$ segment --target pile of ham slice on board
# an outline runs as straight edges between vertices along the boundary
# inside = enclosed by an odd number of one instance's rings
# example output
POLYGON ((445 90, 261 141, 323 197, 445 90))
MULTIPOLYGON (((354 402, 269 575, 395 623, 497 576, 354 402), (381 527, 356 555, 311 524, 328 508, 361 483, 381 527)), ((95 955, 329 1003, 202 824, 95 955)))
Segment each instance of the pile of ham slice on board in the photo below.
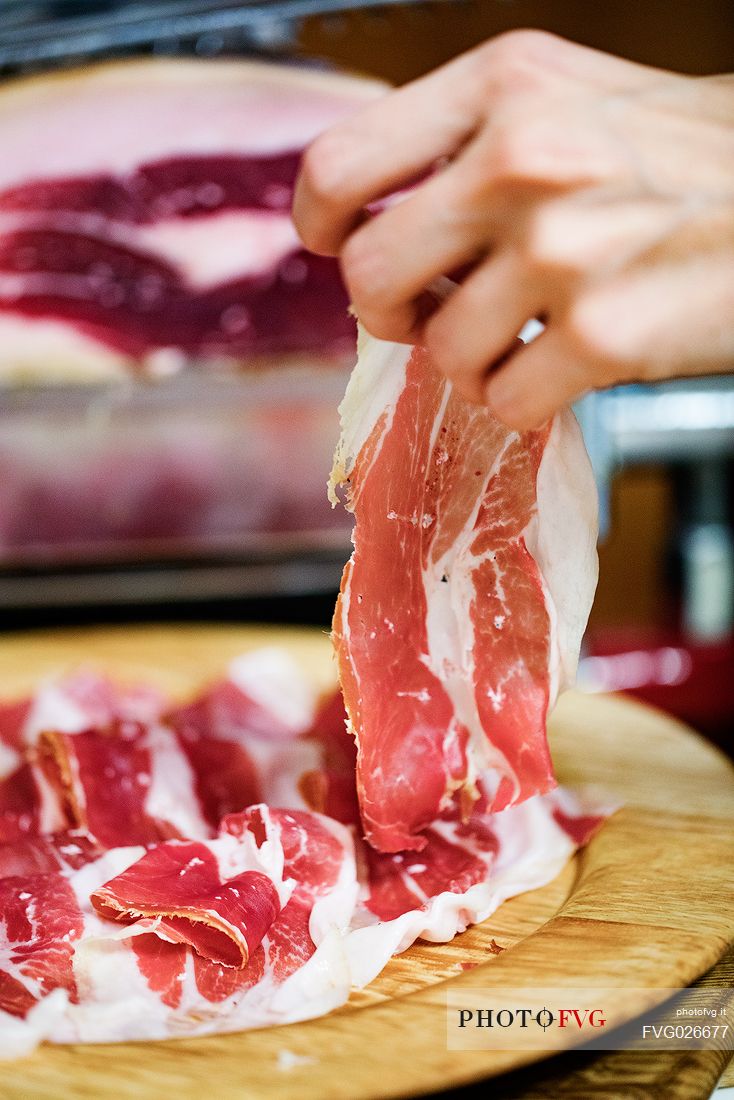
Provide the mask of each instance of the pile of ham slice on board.
POLYGON ((104 380, 132 372, 168 373, 192 359, 205 362, 349 352, 353 330, 336 261, 312 255, 301 247, 290 219, 292 191, 302 150, 322 130, 381 91, 377 82, 294 66, 244 62, 134 61, 9 82, 0 96, 0 381, 104 380))
POLYGON ((349 499, 356 516, 355 552, 345 574, 335 620, 335 641, 344 692, 318 702, 300 671, 283 650, 257 650, 233 661, 223 678, 188 703, 175 705, 146 687, 124 689, 86 671, 40 685, 33 698, 0 710, 0 1048, 5 1056, 21 1055, 40 1041, 102 1041, 196 1035, 290 1022, 325 1013, 342 1003, 419 937, 442 942, 492 913, 505 898, 548 882, 603 820, 603 806, 554 786, 545 738, 545 716, 559 689, 572 676, 595 578, 594 493, 580 436, 570 415, 523 437, 505 430, 484 410, 466 406, 432 370, 423 352, 362 339, 361 357, 342 407, 343 435, 337 456, 336 479, 350 479, 349 499))

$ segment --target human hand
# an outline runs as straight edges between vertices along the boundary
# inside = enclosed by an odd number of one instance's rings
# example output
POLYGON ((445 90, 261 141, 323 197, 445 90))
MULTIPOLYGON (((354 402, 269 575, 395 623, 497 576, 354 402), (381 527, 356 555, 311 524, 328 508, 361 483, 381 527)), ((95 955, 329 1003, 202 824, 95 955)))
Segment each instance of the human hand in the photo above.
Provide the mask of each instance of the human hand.
POLYGON ((339 256, 354 308, 369 331, 379 338, 427 345, 434 362, 469 400, 487 403, 501 420, 518 430, 534 427, 588 390, 627 381, 734 370, 734 77, 692 78, 640 66, 537 31, 518 31, 493 39, 414 83, 391 93, 319 137, 306 153, 294 201, 294 220, 309 249, 339 256), (470 271, 446 301, 432 300, 426 291, 437 278, 468 266, 470 271), (405 196, 370 217, 367 206, 439 167, 405 196), (528 346, 517 345, 515 338, 528 318, 543 319, 546 330, 528 346))

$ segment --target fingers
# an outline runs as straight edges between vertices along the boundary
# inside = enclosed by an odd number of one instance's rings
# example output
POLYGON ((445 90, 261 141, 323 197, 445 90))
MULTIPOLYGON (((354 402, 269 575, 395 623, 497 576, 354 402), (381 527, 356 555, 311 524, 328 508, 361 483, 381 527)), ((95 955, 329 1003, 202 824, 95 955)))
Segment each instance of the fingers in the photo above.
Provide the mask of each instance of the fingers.
POLYGON ((491 237, 490 212, 475 210, 464 186, 465 175, 459 160, 402 201, 389 208, 354 232, 342 250, 342 269, 354 308, 364 325, 375 337, 402 342, 415 342, 420 334, 419 325, 423 318, 423 293, 436 279, 473 261, 489 247, 491 237))
POLYGON ((367 204, 396 190, 430 168, 439 157, 451 155, 472 135, 482 111, 482 97, 473 78, 473 54, 465 54, 427 76, 391 93, 319 137, 306 152, 295 191, 293 210, 294 222, 306 246, 316 253, 336 254, 367 204))
POLYGON ((467 399, 479 403, 485 402, 485 378, 491 366, 511 349, 520 331, 528 320, 542 312, 539 290, 525 272, 516 253, 508 249, 487 260, 468 277, 425 325, 423 339, 435 364, 452 382, 458 392, 467 399))
POLYGON ((569 353, 569 345, 561 328, 552 324, 531 343, 522 347, 492 374, 484 386, 484 399, 497 418, 511 428, 522 431, 538 428, 563 407, 570 404, 592 388, 593 383, 585 362, 569 353))

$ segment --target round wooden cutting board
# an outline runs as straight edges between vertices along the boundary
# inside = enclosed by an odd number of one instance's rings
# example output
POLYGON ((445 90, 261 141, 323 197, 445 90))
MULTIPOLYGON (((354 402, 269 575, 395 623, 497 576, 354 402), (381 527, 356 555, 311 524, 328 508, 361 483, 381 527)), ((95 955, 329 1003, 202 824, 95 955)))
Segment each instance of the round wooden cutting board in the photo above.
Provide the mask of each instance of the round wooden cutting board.
MULTIPOLYGON (((199 1100, 210 1095, 220 1100, 367 1098, 417 1095, 504 1072, 542 1055, 519 1052, 448 1051, 446 1040, 446 983, 465 989, 529 986, 605 986, 621 990, 608 1012, 609 1024, 623 1023, 647 1006, 630 1003, 624 989, 683 986, 692 982, 719 959, 734 933, 734 769, 722 755, 686 727, 654 711, 621 699, 568 693, 560 702, 551 721, 551 741, 559 779, 566 784, 594 783, 625 803, 551 885, 506 902, 492 918, 445 945, 419 944, 393 960, 374 983, 329 1017, 265 1031, 162 1043, 42 1048, 29 1058, 0 1067, 0 1095, 6 1100, 70 1097, 199 1100)), ((309 630, 180 626, 48 633, 0 638, 0 697, 14 698, 29 690, 43 676, 86 662, 128 680, 148 680, 182 697, 220 673, 231 656, 261 644, 283 644, 299 660, 320 690, 336 679, 327 635, 309 630)))

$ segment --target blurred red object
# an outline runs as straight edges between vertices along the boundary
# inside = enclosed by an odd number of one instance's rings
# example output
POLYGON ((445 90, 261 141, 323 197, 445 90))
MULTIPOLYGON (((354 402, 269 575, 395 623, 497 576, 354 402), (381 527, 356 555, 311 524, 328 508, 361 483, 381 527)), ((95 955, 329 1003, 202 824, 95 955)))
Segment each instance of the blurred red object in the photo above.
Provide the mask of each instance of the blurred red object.
POLYGON ((709 737, 734 756, 734 638, 711 644, 694 644, 672 631, 605 632, 587 637, 585 653, 579 668, 579 688, 589 691, 622 691, 676 716, 709 737))

